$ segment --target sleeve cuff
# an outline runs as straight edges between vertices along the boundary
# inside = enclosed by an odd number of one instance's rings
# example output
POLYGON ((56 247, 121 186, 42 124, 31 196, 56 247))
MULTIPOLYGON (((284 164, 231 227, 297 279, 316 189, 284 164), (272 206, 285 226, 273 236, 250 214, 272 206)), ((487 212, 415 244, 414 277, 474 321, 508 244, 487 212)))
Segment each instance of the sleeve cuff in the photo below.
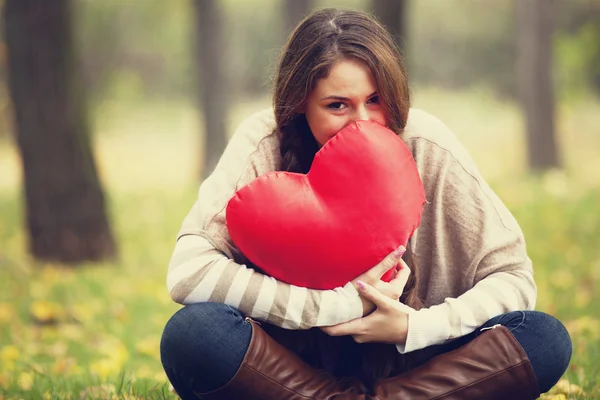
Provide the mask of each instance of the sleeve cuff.
POLYGON ((450 328, 449 322, 446 314, 440 306, 433 307, 414 311, 409 313, 409 319, 407 339, 405 344, 397 344, 396 347, 399 353, 404 354, 433 345, 443 343, 448 340, 450 328))
POLYGON ((343 292, 347 293, 348 299, 348 315, 350 320, 363 317, 363 307, 359 292, 357 290, 352 282, 348 282, 343 288, 343 292))
POLYGON ((344 323, 354 319, 362 317, 363 306, 358 292, 351 282, 342 287, 338 287, 332 290, 327 290, 321 291, 322 295, 319 306, 317 310, 318 317, 315 326, 329 326, 336 325, 340 323, 344 323))

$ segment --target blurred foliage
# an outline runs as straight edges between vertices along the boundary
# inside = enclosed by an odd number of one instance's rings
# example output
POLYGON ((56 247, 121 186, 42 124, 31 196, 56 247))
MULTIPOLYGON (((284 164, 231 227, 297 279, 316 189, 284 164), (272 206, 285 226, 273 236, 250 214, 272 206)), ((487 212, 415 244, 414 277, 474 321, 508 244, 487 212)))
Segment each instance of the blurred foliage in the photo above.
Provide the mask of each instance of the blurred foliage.
POLYGON ((514 33, 515 29, 514 12, 512 2, 489 2, 482 0, 469 0, 465 2, 434 0, 430 2, 411 2, 413 16, 409 18, 409 29, 407 63, 411 76, 416 82, 456 89, 471 86, 488 85, 500 95, 513 96, 516 91, 515 84, 515 42, 514 33))
MULTIPOLYGON (((151 0, 142 2, 114 0, 98 1, 74 0, 78 46, 87 84, 95 100, 115 96, 134 100, 152 96, 194 97, 195 79, 192 51, 194 30, 190 2, 151 0)), ((456 89, 482 85, 491 87, 497 95, 514 97, 516 89, 514 75, 515 61, 514 2, 491 2, 484 0, 432 0, 425 2, 409 2, 407 63, 414 83, 456 89)), ((223 56, 227 63, 227 73, 237 96, 248 97, 268 92, 280 49, 287 37, 281 16, 283 0, 257 0, 251 1, 221 0, 227 26, 223 56)), ((588 91, 600 92, 600 39, 600 2, 592 0, 556 0, 555 71, 557 90, 561 97, 569 99, 588 91)), ((369 0, 315 0, 315 7, 334 6, 370 10, 369 0)), ((4 67, 2 61, 2 48, 0 44, 0 78, 4 67)))
POLYGON ((142 2, 113 0, 99 1, 90 1, 74 0, 75 10, 76 37, 85 78, 90 91, 96 98, 104 96, 139 99, 151 95, 163 96, 189 94, 189 90, 193 88, 194 76, 191 63, 193 22, 189 2, 180 1, 168 2, 157 0, 150 0, 142 2))
POLYGON ((600 94, 600 22, 595 23, 589 22, 581 26, 574 32, 570 34, 565 32, 558 33, 555 41, 556 55, 556 66, 559 97, 564 100, 568 100, 573 97, 579 97, 590 91, 591 88, 600 94))
MULTIPOLYGON (((415 82, 455 89, 481 85, 490 86, 497 95, 512 97, 516 96, 515 67, 516 48, 514 2, 491 2, 482 0, 452 1, 435 0, 426 2, 412 2, 412 16, 409 20, 408 65, 415 82)), ((562 101, 592 91, 600 95, 600 41, 600 2, 591 0, 556 0, 555 5, 555 42, 554 65, 556 89, 562 101)))

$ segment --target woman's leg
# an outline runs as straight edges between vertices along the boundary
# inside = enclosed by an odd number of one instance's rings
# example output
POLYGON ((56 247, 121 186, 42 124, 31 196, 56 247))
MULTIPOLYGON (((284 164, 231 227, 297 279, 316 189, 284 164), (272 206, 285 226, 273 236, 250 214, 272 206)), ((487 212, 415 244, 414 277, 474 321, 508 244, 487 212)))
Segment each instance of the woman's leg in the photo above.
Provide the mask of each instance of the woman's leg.
POLYGON ((499 400, 527 400, 536 399, 539 395, 535 374, 525 353, 514 337, 506 327, 500 326, 483 333, 468 343, 447 353, 440 354, 424 364, 406 373, 376 382, 374 386, 375 400, 407 399, 466 400, 476 399, 499 400))
POLYGON ((197 398, 193 392, 202 393, 212 391, 223 386, 232 379, 239 368, 250 343, 252 332, 251 324, 245 320, 240 312, 224 304, 212 303, 200 303, 187 306, 177 311, 167 324, 163 333, 160 347, 162 364, 168 377, 176 391, 183 399, 190 398, 197 398))
POLYGON ((308 399, 364 399, 364 386, 355 381, 338 379, 331 375, 310 366, 296 354, 273 339, 255 322, 244 318, 239 311, 222 304, 202 303, 185 307, 177 312, 167 324, 161 342, 161 357, 165 371, 181 399, 233 399, 242 398, 246 400, 275 399, 303 400, 308 399))
POLYGON ((554 317, 538 311, 514 311, 493 318, 472 333, 448 343, 427 348, 416 352, 415 356, 419 364, 423 364, 439 355, 456 349, 470 342, 483 333, 497 325, 506 326, 526 353, 535 374, 541 394, 545 392, 554 386, 566 370, 571 359, 572 347, 570 336, 563 324, 554 317))
POLYGON ((420 398, 451 399, 532 399, 551 388, 558 380, 567 368, 571 355, 571 341, 565 328, 558 320, 544 313, 532 311, 506 313, 494 318, 472 333, 449 343, 431 347, 415 352, 418 367, 405 374, 380 381, 375 386, 376 398, 383 399, 420 398))
POLYGON ((541 394, 545 393, 555 385, 567 369, 572 355, 572 343, 568 332, 562 323, 553 316, 537 311, 517 311, 504 314, 492 319, 474 333, 478 335, 482 333, 481 329, 489 328, 497 324, 506 326, 522 347, 529 359, 537 379, 541 394))

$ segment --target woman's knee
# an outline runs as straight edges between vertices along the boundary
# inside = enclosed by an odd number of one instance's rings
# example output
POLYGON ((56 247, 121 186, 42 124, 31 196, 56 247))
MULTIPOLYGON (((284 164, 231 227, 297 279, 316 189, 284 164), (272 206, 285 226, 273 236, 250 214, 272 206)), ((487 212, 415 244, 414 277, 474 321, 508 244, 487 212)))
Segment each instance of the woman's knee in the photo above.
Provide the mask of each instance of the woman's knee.
POLYGON ((160 349, 162 362, 169 364, 182 362, 181 358, 206 359, 215 354, 215 349, 222 349, 224 344, 228 345, 239 353, 245 342, 249 342, 251 334, 251 328, 249 323, 245 322, 244 317, 238 310, 224 304, 216 303, 198 303, 183 307, 175 313, 167 323, 162 334, 160 349))
POLYGON ((525 323, 529 331, 525 340, 520 341, 529 358, 538 379, 541 391, 545 392, 555 385, 567 369, 571 359, 572 353, 572 344, 570 336, 566 328, 559 320, 552 316, 538 311, 525 311, 525 323))
POLYGON ((224 304, 207 302, 188 305, 178 310, 170 319, 167 323, 163 333, 163 337, 175 337, 183 339, 191 335, 195 336, 203 336, 207 335, 212 336, 219 333, 220 329, 226 331, 241 320, 244 316, 237 310, 224 304))
POLYGON ((234 376, 242 362, 249 346, 252 334, 252 329, 251 325, 238 310, 223 304, 215 303, 200 303, 187 306, 175 313, 165 326, 160 345, 161 360, 166 373, 176 390, 185 398, 184 393, 191 397, 193 392, 203 393, 214 390, 224 385, 234 376))

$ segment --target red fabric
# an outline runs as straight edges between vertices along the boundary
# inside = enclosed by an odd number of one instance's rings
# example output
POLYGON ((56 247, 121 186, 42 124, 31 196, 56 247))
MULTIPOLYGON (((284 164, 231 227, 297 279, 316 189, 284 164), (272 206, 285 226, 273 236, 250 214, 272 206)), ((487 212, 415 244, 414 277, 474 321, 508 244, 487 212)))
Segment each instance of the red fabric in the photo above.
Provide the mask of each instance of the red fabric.
MULTIPOLYGON (((226 220, 231 239, 245 256, 267 274, 279 280, 299 286, 318 289, 329 289, 342 286, 374 266, 400 245, 405 245, 419 223, 425 198, 424 189, 411 153, 403 141, 390 130, 374 122, 359 121, 344 128, 320 149, 308 174, 273 172, 257 178, 237 191, 227 205, 226 220)), ((390 280, 393 270, 383 278, 390 280)))

